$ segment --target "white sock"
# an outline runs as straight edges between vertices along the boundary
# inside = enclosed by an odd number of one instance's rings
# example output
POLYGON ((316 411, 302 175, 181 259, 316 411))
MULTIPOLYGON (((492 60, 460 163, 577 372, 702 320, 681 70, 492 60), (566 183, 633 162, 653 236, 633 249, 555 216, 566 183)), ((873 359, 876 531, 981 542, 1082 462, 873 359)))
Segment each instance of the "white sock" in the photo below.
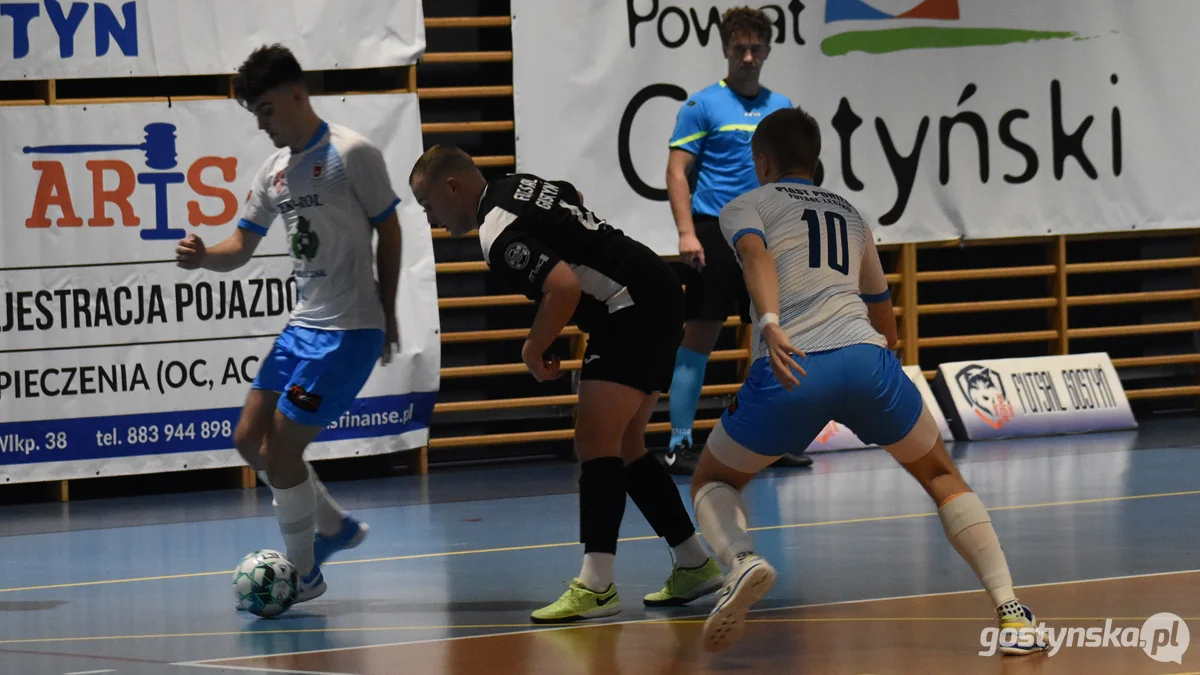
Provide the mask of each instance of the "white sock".
POLYGON ((311 478, 294 487, 286 489, 273 488, 275 510, 286 549, 286 555, 296 567, 301 577, 308 575, 314 566, 314 512, 316 508, 316 498, 311 478))
POLYGON ((995 607, 999 608, 1016 599, 1009 568, 998 538, 990 522, 990 517, 978 496, 971 491, 953 497, 939 508, 939 516, 951 545, 972 568, 990 596, 995 607))
POLYGON ((311 482, 313 483, 316 496, 316 510, 315 515, 316 531, 325 536, 333 536, 340 533, 346 513, 329 494, 325 486, 320 480, 311 464, 306 462, 311 482))
POLYGON ((744 505, 739 492, 726 483, 714 481, 706 484, 699 490, 693 504, 698 526, 720 562, 728 569, 739 555, 753 552, 753 543, 747 531, 747 522, 744 505))
POLYGON ((678 567, 685 569, 692 569, 701 567, 707 562, 709 557, 700 540, 699 535, 694 533, 691 537, 679 545, 674 547, 673 550, 678 567))
POLYGON ((588 590, 600 593, 606 591, 613 582, 614 576, 615 554, 597 553, 585 553, 582 569, 578 578, 588 590))
MULTIPOLYGON (((311 464, 306 462, 306 466, 316 495, 316 508, 315 515, 316 531, 325 536, 333 536, 339 534, 342 528, 342 521, 346 514, 337 502, 332 499, 324 485, 320 480, 311 464)), ((265 471, 258 471, 258 475, 264 484, 271 486, 265 471)), ((277 502, 272 505, 278 506, 277 502)))

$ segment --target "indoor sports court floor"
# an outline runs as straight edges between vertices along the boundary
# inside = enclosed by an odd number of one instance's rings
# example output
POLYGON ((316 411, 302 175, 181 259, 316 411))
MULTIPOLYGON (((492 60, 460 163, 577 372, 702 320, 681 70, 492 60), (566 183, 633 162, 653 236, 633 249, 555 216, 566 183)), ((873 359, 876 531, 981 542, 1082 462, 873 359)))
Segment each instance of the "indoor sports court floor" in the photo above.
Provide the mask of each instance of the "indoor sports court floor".
MULTIPOLYGON (((246 551, 281 545, 266 490, 217 492, 3 508, 0 517, 0 674, 202 675, 206 673, 455 674, 827 673, 848 675, 918 673, 1200 673, 1200 645, 1185 651, 1180 662, 1153 660, 1141 647, 1064 647, 1054 656, 981 657, 980 631, 995 624, 990 604, 970 570, 946 543, 932 505, 913 481, 880 450, 818 455, 813 469, 777 469, 752 483, 747 493, 757 544, 780 571, 780 580, 755 613, 742 641, 720 656, 700 652, 698 637, 711 597, 681 609, 646 611, 639 598, 660 586, 672 561, 631 503, 616 566, 624 613, 602 622, 547 628, 529 625, 528 612, 555 599, 578 569, 575 467, 565 462, 435 470, 432 476, 330 484, 334 495, 370 522, 369 540, 326 568, 327 594, 272 621, 234 612, 229 571, 246 551)), ((1060 438, 965 444, 952 448, 964 474, 990 508, 1022 598, 1052 628, 1140 628, 1147 617, 1169 611, 1200 631, 1200 423, 1192 418, 1146 423, 1140 431, 1060 438)))

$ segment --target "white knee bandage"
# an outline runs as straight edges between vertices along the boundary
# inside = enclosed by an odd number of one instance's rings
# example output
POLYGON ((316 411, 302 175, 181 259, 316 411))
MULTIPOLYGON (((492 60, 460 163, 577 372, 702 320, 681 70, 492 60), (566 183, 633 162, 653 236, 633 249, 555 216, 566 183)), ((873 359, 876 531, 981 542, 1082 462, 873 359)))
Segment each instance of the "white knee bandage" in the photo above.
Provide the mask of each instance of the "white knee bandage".
POLYGON ((967 492, 956 497, 939 509, 939 514, 947 537, 952 540, 962 532, 971 526, 983 523, 990 523, 990 517, 980 498, 973 492, 967 492))

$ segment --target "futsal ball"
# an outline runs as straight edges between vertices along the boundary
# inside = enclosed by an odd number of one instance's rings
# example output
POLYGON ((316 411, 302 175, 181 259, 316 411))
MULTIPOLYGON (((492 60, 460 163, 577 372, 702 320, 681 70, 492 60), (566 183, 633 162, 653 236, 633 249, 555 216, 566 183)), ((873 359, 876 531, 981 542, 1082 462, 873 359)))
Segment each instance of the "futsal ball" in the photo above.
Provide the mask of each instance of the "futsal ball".
POLYGON ((237 608, 265 618, 278 616, 291 607, 296 598, 299 580, 295 566, 282 554, 273 550, 259 550, 245 556, 234 571, 232 584, 237 608))

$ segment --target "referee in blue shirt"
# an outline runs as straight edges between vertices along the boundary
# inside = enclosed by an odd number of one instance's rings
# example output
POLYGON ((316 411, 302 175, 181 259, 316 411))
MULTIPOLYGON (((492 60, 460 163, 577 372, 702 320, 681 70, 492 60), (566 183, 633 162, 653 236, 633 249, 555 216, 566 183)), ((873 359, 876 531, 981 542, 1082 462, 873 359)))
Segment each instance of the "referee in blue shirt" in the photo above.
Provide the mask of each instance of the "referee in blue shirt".
MULTIPOLYGON (((759 85, 761 69, 769 53, 774 26, 763 11, 741 6, 725 11, 720 27, 721 45, 729 66, 726 78, 690 96, 680 110, 671 140, 666 180, 670 204, 678 232, 680 258, 688 267, 683 280, 687 287, 685 335, 678 351, 669 397, 672 432, 665 462, 674 473, 691 474, 700 453, 693 447, 691 433, 707 361, 728 315, 740 314, 744 323, 749 323, 750 302, 740 267, 720 231, 718 216, 727 202, 758 187, 749 141, 761 119, 777 109, 795 107, 788 98, 759 85), (690 188, 694 177, 695 191, 690 188)), ((784 455, 776 465, 808 466, 812 458, 784 455)))

